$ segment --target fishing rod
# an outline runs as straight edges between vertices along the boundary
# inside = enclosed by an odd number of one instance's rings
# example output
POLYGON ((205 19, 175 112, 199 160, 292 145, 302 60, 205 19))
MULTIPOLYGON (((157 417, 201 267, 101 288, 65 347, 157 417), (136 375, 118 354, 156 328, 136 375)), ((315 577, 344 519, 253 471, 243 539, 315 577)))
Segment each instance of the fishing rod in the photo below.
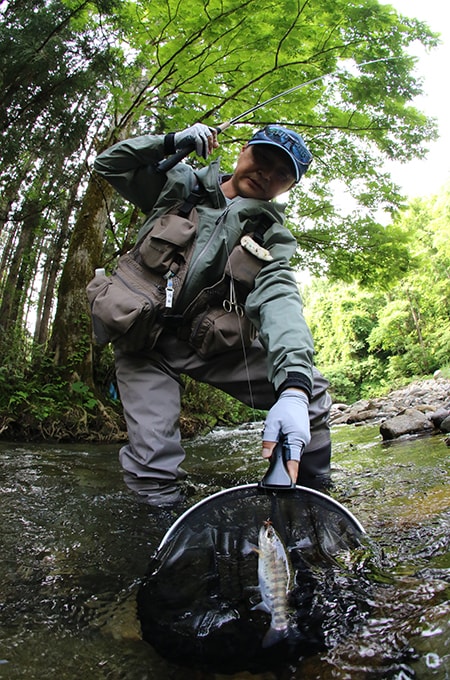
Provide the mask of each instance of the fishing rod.
MULTIPOLYGON (((264 101, 259 103, 228 121, 221 124, 215 128, 218 134, 222 132, 232 125, 261 108, 280 98, 284 97, 300 89, 322 80, 329 76, 337 75, 334 71, 311 79, 303 83, 294 86, 264 101)), ((194 150, 194 145, 190 145, 181 149, 166 159, 159 162, 156 166, 157 172, 166 172, 175 166, 179 162, 194 150)), ((357 66, 361 67, 380 62, 399 58, 397 57, 385 57, 363 62, 357 66)))

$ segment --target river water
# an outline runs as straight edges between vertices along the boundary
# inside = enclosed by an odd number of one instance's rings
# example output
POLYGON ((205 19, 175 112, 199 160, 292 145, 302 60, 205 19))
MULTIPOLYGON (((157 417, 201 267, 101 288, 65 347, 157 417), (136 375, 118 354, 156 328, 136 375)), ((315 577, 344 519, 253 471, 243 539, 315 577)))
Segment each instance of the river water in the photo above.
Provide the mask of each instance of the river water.
MULTIPOLYGON (((166 680, 240 678, 298 680, 446 679, 450 678, 450 595, 449 504, 450 475, 449 450, 440 436, 405 440, 383 445, 376 426, 341 426, 333 428, 333 498, 354 514, 366 531, 372 555, 352 564, 353 584, 360 575, 366 608, 357 625, 327 639, 327 647, 274 670, 252 675, 246 670, 227 676, 180 666, 160 656, 143 638, 136 614, 136 596, 154 552, 176 516, 168 512, 157 514, 137 503, 124 487, 117 459, 117 446, 22 444, 0 443, 1 532, 0 597, 0 677, 15 680, 99 680, 166 680), (376 560, 377 569, 365 567, 376 560)), ((185 468, 189 471, 193 503, 221 489, 257 481, 263 477, 267 464, 259 459, 260 427, 234 430, 222 429, 188 442, 185 468)))

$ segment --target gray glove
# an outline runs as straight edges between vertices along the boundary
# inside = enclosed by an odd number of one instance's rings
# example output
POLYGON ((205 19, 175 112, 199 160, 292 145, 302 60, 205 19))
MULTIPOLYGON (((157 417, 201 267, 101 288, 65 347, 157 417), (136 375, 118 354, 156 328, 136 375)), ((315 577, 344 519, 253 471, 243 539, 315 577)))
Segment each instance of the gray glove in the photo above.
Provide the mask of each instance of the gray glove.
POLYGON ((182 131, 175 133, 174 138, 174 143, 176 150, 179 150, 193 145, 197 155, 207 158, 213 146, 215 138, 215 131, 206 125, 199 123, 193 125, 182 131))
POLYGON ((288 459, 299 461, 304 449, 310 441, 310 426, 308 408, 308 399, 305 393, 295 390, 285 390, 281 394, 277 401, 270 410, 266 418, 263 439, 266 442, 278 442, 283 435, 286 448, 288 459))

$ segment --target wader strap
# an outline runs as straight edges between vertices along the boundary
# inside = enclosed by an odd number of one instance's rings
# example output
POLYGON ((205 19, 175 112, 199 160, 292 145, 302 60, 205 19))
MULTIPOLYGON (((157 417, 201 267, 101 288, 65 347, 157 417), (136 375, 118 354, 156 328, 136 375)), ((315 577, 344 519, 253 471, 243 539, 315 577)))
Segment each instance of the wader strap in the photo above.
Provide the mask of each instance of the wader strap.
POLYGON ((189 195, 179 209, 178 214, 183 217, 187 217, 195 206, 200 200, 204 194, 204 192, 201 188, 199 184, 197 183, 189 195))

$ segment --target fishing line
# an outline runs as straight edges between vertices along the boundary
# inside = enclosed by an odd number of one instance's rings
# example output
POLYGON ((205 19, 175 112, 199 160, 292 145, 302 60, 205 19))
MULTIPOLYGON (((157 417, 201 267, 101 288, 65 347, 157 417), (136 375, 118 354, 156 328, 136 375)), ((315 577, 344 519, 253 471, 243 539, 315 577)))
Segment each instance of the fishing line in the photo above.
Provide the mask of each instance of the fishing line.
MULTIPOLYGON (((275 95, 268 99, 253 106, 230 120, 215 127, 217 133, 222 132, 235 123, 259 109, 278 99, 286 96, 300 89, 329 77, 343 75, 344 72, 334 71, 326 73, 294 86, 282 92, 275 95)), ((159 162, 155 165, 155 169, 159 172, 166 172, 172 168, 194 150, 194 145, 190 145, 182 148, 171 156, 159 162)), ((400 59, 400 56, 392 56, 365 61, 354 65, 358 68, 379 62, 383 62, 400 59)))
MULTIPOLYGON (((222 124, 217 127, 217 132, 222 132, 230 126, 245 117, 253 113, 257 110, 279 98, 286 96, 300 89, 316 82, 318 82, 329 76, 339 76, 341 73, 331 72, 316 77, 305 82, 297 85, 262 102, 252 107, 246 111, 227 122, 222 124)), ((238 318, 242 350, 251 404, 254 421, 256 417, 256 412, 248 363, 248 358, 245 346, 242 328, 242 323, 240 318, 237 314, 238 318)), ((387 57, 367 61, 356 65, 362 67, 375 63, 396 59, 399 57, 387 57)), ((230 254, 227 241, 226 243, 227 257, 229 258, 230 254)), ((231 277, 234 276, 230 266, 231 277)), ((277 507, 277 501, 274 506, 277 507)))
MULTIPOLYGON (((245 317, 238 315, 235 309, 230 312, 236 314, 238 321, 239 332, 241 344, 241 348, 243 357, 246 379, 249 392, 250 405, 252 412, 253 421, 256 421, 256 410, 249 368, 248 357, 245 345, 243 332, 242 319, 245 317)), ((231 284, 234 288, 234 277, 230 260, 231 251, 229 250, 227 237, 224 240, 228 263, 230 270, 230 276, 231 284)), ((243 306, 245 316, 245 303, 243 306)), ((223 221, 222 226, 226 223, 223 221)))
MULTIPOLYGON (((277 94, 266 100, 255 105, 249 109, 226 122, 221 124, 215 128, 218 133, 222 132, 229 127, 243 118, 278 99, 286 96, 302 88, 329 77, 342 75, 337 71, 333 71, 316 77, 297 85, 277 94)), ((245 345, 241 318, 237 312, 235 307, 228 313, 235 313, 237 317, 246 377, 249 393, 250 404, 254 421, 256 418, 256 410, 249 368, 248 357, 245 345)), ((166 172, 172 168, 180 161, 193 151, 195 147, 187 147, 180 150, 168 158, 158 163, 155 167, 158 172, 166 172)), ((366 61, 355 65, 360 68, 374 63, 388 61, 400 58, 401 57, 386 57, 366 61)), ((230 252, 227 240, 225 237, 225 245, 228 263, 230 256, 230 252)), ((231 285, 234 286, 234 281, 233 274, 230 263, 230 271, 231 285)))

